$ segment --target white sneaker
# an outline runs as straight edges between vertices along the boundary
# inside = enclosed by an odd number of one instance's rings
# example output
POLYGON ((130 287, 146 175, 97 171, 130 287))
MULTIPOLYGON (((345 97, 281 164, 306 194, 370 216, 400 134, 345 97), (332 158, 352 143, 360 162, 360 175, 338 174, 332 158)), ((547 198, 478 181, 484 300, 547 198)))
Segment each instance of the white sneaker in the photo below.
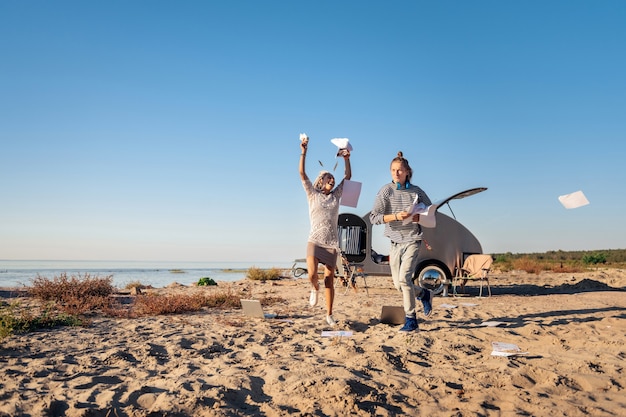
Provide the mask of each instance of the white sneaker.
POLYGON ((316 306, 318 301, 318 291, 313 289, 312 291, 311 289, 310 297, 309 301, 311 306, 316 306))
POLYGON ((326 316, 326 321, 331 327, 335 327, 337 324, 333 318, 332 315, 328 315, 330 316, 326 316))

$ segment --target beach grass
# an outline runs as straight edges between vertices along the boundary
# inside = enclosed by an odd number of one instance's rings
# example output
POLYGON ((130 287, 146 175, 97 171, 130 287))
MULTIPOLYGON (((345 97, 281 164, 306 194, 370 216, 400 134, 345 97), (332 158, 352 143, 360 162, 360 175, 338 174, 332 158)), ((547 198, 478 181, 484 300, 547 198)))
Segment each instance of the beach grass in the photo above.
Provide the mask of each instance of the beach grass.
POLYGON ((262 269, 257 267, 250 267, 247 272, 247 278, 252 280, 259 281, 276 280, 281 279, 283 274, 281 269, 275 268, 266 269, 262 269))
MULTIPOLYGON (((89 318, 99 314, 105 316, 120 318, 134 318, 142 316, 149 316, 187 313, 200 311, 205 308, 218 309, 240 309, 242 294, 229 288, 210 291, 195 291, 190 293, 186 291, 163 294, 151 288, 147 288, 139 282, 133 282, 132 288, 141 289, 134 297, 116 297, 116 289, 111 285, 111 276, 103 277, 88 275, 69 275, 63 273, 50 279, 39 275, 34 279, 31 287, 27 287, 28 298, 23 302, 17 301, 4 305, 0 305, 0 340, 17 333, 24 333, 43 328, 62 326, 80 326, 89 324, 89 318)), ((265 279, 275 279, 276 270, 253 272, 253 276, 265 277, 265 279)), ((263 305, 270 305, 284 301, 279 297, 265 296, 260 300, 263 305)))

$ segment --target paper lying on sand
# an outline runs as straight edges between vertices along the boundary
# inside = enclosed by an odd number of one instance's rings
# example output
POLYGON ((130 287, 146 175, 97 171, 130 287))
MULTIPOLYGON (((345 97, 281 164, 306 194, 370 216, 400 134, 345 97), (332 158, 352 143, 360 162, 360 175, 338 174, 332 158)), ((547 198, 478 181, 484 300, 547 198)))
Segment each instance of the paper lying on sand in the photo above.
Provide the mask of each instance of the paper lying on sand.
POLYGON ((528 354, 530 352, 522 352, 520 348, 516 344, 501 342, 492 342, 492 346, 493 350, 491 354, 493 356, 504 356, 506 357, 511 356, 528 354))
POLYGON ((590 204, 586 197, 582 191, 576 191, 576 192, 569 194, 559 196, 558 198, 562 205, 567 209, 572 209, 584 206, 590 204))
POLYGON ((436 207, 433 205, 426 206, 424 203, 417 203, 418 196, 416 194, 415 201, 405 210, 411 215, 402 221, 404 225, 411 223, 414 215, 419 214, 419 219, 417 223, 425 227, 432 228, 436 227, 436 207))
POLYGON ((444 303, 443 303, 439 305, 441 308, 449 309, 453 309, 458 307, 455 305, 444 303))
POLYGON ((496 321, 483 321, 479 326, 493 327, 497 327, 500 325, 505 324, 504 322, 496 321))
POLYGON ((340 205, 352 207, 357 208, 358 200, 360 195, 362 183, 354 181, 348 180, 344 180, 342 196, 340 201, 340 205))
POLYGON ((323 336, 321 337, 350 337, 354 334, 353 333, 352 331, 322 331, 321 335, 323 336))

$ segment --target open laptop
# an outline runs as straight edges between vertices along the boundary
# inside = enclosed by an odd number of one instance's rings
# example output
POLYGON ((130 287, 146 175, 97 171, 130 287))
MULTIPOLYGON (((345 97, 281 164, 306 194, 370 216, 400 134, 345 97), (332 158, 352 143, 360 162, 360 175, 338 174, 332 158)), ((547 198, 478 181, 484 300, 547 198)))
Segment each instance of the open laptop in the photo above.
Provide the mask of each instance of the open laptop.
POLYGON ((396 325, 399 324, 404 324, 405 320, 405 313, 403 307, 391 306, 383 306, 382 308, 380 322, 386 324, 392 324, 396 325))
POLYGON ((259 318, 263 318, 267 319, 276 318, 276 314, 264 313, 261 304, 259 300, 240 299, 241 303, 244 314, 248 316, 259 318))

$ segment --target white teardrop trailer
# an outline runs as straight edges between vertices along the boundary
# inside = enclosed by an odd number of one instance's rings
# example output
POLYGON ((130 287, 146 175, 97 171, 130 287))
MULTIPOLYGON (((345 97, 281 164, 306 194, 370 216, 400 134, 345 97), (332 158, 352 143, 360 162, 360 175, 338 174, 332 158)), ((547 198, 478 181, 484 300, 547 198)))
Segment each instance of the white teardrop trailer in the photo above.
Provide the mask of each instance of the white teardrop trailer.
MULTIPOLYGON (((448 202, 471 196, 488 189, 482 187, 466 190, 432 204, 435 206, 436 224, 434 228, 422 227, 423 233, 423 242, 418 259, 418 265, 413 280, 421 286, 430 289, 436 294, 442 293, 447 297, 449 287, 452 283, 452 279, 457 270, 462 266, 467 256, 474 254, 482 254, 482 247, 477 238, 465 227, 454 218, 439 212, 439 208, 447 204, 453 217, 454 215, 448 202)), ((342 253, 349 263, 357 269, 359 273, 375 276, 391 276, 390 269, 388 262, 388 256, 381 255, 372 248, 372 226, 368 213, 362 217, 351 213, 343 213, 339 215, 338 222, 340 246, 342 253)), ((374 227, 383 228, 382 224, 374 227)))

